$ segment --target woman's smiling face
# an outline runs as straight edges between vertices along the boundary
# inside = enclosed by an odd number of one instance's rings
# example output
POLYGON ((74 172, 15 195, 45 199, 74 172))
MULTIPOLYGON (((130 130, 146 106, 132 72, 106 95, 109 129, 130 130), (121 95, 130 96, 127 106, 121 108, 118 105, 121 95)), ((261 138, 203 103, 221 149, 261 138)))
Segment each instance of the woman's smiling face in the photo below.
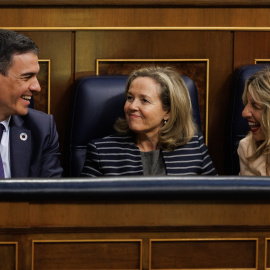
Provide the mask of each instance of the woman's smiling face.
POLYGON ((263 129, 261 125, 262 121, 262 104, 261 104, 257 101, 255 101, 259 99, 255 96, 256 100, 251 96, 250 92, 248 92, 247 95, 247 102, 245 107, 242 113, 242 116, 248 120, 249 127, 252 133, 254 140, 257 141, 265 140, 265 135, 263 131, 263 129))
POLYGON ((126 119, 129 125, 130 130, 138 134, 147 134, 151 136, 158 134, 159 130, 163 125, 165 120, 169 119, 169 113, 163 109, 162 104, 160 97, 160 85, 151 78, 147 77, 138 77, 132 82, 128 91, 127 96, 126 102, 124 108, 126 119))

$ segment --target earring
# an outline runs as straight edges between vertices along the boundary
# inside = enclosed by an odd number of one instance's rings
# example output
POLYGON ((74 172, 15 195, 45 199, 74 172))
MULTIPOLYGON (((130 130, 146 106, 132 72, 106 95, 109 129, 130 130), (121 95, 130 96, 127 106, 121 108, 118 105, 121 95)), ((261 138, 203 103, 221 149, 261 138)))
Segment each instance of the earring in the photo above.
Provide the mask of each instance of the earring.
POLYGON ((168 120, 164 120, 164 126, 166 124, 168 120))

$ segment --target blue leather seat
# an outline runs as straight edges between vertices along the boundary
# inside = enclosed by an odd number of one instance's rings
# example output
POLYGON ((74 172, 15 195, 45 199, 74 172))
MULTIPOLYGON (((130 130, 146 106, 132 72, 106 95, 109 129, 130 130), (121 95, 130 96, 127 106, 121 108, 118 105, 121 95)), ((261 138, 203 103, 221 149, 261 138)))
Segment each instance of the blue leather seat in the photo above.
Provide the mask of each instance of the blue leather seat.
POLYGON ((267 66, 263 64, 255 64, 253 65, 245 65, 238 68, 234 71, 233 76, 232 87, 230 101, 229 115, 228 124, 225 137, 226 155, 226 160, 225 173, 229 175, 238 175, 240 170, 239 162, 239 158, 237 152, 239 141, 246 136, 249 130, 248 124, 247 120, 242 117, 242 112, 244 108, 244 105, 242 101, 242 95, 245 87, 245 83, 253 74, 267 66))
MULTIPOLYGON (((125 101, 125 87, 128 77, 129 76, 91 76, 82 78, 75 83, 75 94, 71 125, 71 131, 69 145, 69 157, 67 166, 68 170, 67 175, 73 177, 77 177, 79 176, 85 161, 87 144, 90 140, 103 137, 114 133, 113 126, 117 118, 124 117, 124 113, 123 109, 125 101)), ((195 84, 189 77, 182 76, 190 93, 193 110, 194 118, 198 126, 201 127, 200 113, 198 99, 197 89, 195 84)))

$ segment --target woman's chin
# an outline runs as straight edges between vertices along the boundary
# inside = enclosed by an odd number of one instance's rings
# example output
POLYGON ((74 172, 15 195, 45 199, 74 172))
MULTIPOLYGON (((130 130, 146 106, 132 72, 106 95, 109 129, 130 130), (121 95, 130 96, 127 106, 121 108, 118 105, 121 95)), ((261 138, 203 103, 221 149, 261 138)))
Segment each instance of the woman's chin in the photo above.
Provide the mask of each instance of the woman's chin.
POLYGON ((258 132, 252 133, 252 135, 254 140, 257 141, 264 141, 265 139, 265 135, 260 133, 261 132, 256 131, 258 132))

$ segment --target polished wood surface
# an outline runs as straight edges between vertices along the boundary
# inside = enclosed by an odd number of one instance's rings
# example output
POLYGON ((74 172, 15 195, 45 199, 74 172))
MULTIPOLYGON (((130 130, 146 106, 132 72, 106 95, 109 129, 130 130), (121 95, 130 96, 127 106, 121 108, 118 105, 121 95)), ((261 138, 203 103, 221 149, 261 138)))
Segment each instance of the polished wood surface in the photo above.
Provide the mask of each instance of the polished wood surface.
POLYGON ((108 239, 109 240, 92 241, 94 240, 68 241, 33 241, 33 269, 43 270, 56 269, 141 269, 141 240, 113 241, 108 239))
POLYGON ((156 269, 199 269, 197 268, 208 269, 212 268, 221 269, 235 268, 242 269, 244 268, 249 269, 256 269, 256 257, 257 243, 256 239, 251 240, 231 239, 208 239, 202 240, 196 239, 188 239, 184 240, 155 240, 151 241, 151 254, 152 258, 151 263, 151 268, 156 269))
POLYGON ((11 267, 2 269, 13 269, 18 263, 18 270, 35 269, 168 269, 264 269, 264 265, 270 254, 266 245, 266 240, 269 236, 269 203, 256 203, 245 201, 196 201, 192 200, 166 201, 158 200, 150 202, 144 201, 104 201, 99 202, 83 201, 56 201, 28 202, 24 204, 23 215, 18 215, 16 223, 8 212, 2 210, 11 203, 14 208, 20 207, 21 202, 9 203, 0 203, 0 217, 1 221, 0 236, 0 256, 5 254, 5 262, 11 267), (16 247, 15 242, 18 246, 18 257, 16 257, 16 247))
POLYGON ((0 241, 0 269, 11 270, 17 269, 17 247, 17 243, 7 242, 8 243, 3 242, 1 243, 0 241))
POLYGON ((27 270, 86 269, 182 269, 231 269, 262 270, 269 265, 270 202, 269 198, 270 178, 232 177, 165 177, 151 177, 118 177, 91 179, 36 179, 13 179, 0 182, 0 258, 5 255, 5 269, 27 270))
POLYGON ((92 7, 76 7, 70 6, 61 8, 52 6, 36 7, 28 6, 30 7, 2 7, 0 11, 0 24, 2 28, 10 27, 13 29, 20 30, 25 27, 44 30, 48 27, 56 30, 59 28, 63 30, 86 30, 91 27, 104 28, 119 27, 123 28, 132 27, 140 27, 144 30, 153 27, 162 28, 166 27, 170 29, 177 28, 184 31, 186 27, 196 30, 229 30, 237 30, 241 29, 245 31, 251 29, 260 31, 269 29, 270 23, 268 18, 270 7, 244 8, 234 7, 236 8, 228 7, 221 8, 213 7, 209 8, 185 7, 138 7, 134 8, 130 7, 124 7, 104 8, 96 6, 92 7))
POLYGON ((185 27, 198 28, 208 27, 224 29, 232 27, 237 30, 240 27, 244 28, 269 27, 270 23, 268 19, 269 8, 258 8, 254 9, 240 8, 191 8, 187 7, 181 8, 176 7, 152 8, 148 8, 138 7, 134 9, 126 7, 120 7, 111 9, 98 7, 88 8, 82 8, 66 7, 65 9, 49 7, 28 7, 30 8, 22 7, 17 9, 5 7, 0 10, 6 15, 0 17, 1 27, 11 27, 18 30, 22 27, 39 27, 43 28, 50 27, 68 27, 75 30, 84 27, 161 27, 177 27, 181 28, 185 27))
POLYGON ((258 0, 254 1, 244 0, 227 0, 223 1, 217 0, 188 0, 190 1, 182 0, 146 0, 148 1, 142 0, 41 0, 37 1, 33 0, 14 0, 10 1, 6 0, 2 0, 1 3, 3 5, 13 6, 22 5, 32 5, 36 6, 45 5, 66 5, 64 6, 73 5, 83 5, 88 6, 97 5, 101 6, 110 5, 114 6, 121 5, 142 5, 146 6, 151 5, 158 5, 162 6, 165 5, 188 6, 222 6, 220 7, 227 6, 246 6, 250 7, 250 6, 254 7, 261 6, 270 6, 270 0, 258 0))
POLYGON ((255 64, 256 59, 266 60, 270 60, 270 53, 269 49, 270 39, 270 32, 258 32, 254 31, 248 32, 244 32, 240 31, 240 32, 235 33, 235 39, 234 62, 234 69, 242 65, 255 64))

